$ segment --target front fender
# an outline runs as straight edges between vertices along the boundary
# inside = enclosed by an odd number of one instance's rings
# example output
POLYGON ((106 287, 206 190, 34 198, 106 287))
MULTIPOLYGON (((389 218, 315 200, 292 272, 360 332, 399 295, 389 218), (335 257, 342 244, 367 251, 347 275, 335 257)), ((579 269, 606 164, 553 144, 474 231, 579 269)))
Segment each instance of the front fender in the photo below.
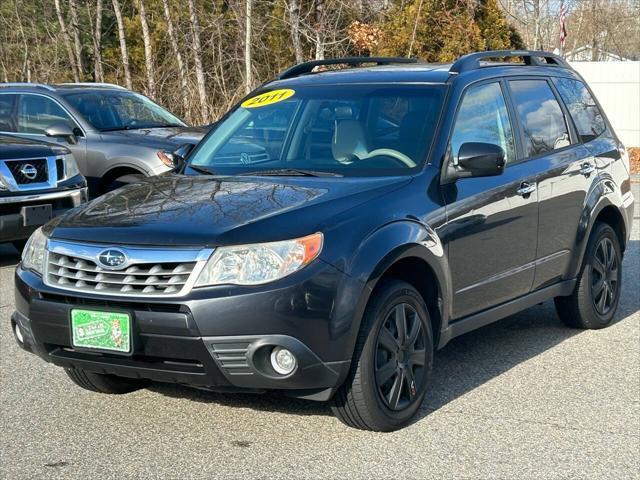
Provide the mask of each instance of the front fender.
POLYGON ((441 312, 442 326, 446 325, 449 317, 452 286, 448 271, 448 262, 438 235, 431 227, 416 220, 402 220, 386 224, 368 236, 354 253, 346 269, 348 274, 344 278, 345 283, 342 287, 335 306, 334 326, 337 330, 347 334, 350 351, 353 351, 366 306, 374 289, 386 271, 397 262, 405 258, 414 258, 427 264, 435 274, 438 290, 442 299, 441 312))

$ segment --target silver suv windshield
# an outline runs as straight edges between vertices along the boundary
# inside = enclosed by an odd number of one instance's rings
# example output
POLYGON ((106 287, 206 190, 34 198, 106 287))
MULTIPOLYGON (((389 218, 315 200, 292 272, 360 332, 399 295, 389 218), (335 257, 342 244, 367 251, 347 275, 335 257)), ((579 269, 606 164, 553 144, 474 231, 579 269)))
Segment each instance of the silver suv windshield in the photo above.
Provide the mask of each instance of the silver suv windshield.
POLYGON ((445 89, 442 85, 361 85, 308 86, 264 91, 249 98, 232 110, 198 146, 191 156, 188 167, 195 171, 222 174, 285 174, 324 173, 353 176, 408 174, 420 168, 428 152, 442 106, 445 89))
POLYGON ((88 92, 68 93, 63 97, 96 129, 104 132, 109 131, 180 126, 185 126, 184 122, 144 96, 128 91, 114 91, 109 90, 98 92, 94 91, 88 92))

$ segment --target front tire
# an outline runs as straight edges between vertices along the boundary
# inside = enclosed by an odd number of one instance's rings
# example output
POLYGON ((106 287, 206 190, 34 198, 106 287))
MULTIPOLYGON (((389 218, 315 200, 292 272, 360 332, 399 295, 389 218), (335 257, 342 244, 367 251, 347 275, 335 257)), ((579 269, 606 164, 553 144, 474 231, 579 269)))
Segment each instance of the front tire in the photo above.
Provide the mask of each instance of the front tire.
POLYGON ((344 423, 357 429, 380 431, 393 431, 405 426, 414 416, 420 407, 430 383, 433 360, 433 336, 428 311, 420 294, 408 283, 392 279, 384 283, 375 291, 366 309, 357 342, 349 375, 332 400, 332 412, 344 423))
POLYGON ((582 268, 579 275, 574 291, 569 297, 556 297, 555 302, 558 315, 567 326, 584 329, 599 329, 608 326, 611 322, 616 312, 620 297, 622 274, 621 263, 622 257, 619 239, 611 226, 605 223, 598 222, 594 227, 586 250, 582 268))
POLYGON ((126 394, 138 390, 147 386, 149 383, 143 380, 132 379, 110 375, 94 373, 78 368, 66 368, 65 371, 69 378, 77 385, 84 389, 94 392, 108 394, 126 394))

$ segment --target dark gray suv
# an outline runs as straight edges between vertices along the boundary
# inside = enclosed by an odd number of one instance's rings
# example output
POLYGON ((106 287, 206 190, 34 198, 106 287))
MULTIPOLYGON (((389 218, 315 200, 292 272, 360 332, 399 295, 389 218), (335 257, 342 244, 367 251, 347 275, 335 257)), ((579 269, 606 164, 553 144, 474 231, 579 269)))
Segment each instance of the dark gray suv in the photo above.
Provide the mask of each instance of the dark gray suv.
POLYGON ((71 150, 94 195, 110 190, 123 183, 129 183, 142 177, 156 175, 172 170, 171 160, 161 152, 186 143, 196 144, 206 133, 206 129, 189 127, 181 120, 146 97, 115 85, 91 83, 62 84, 0 83, 0 133, 8 133, 37 140, 58 141, 71 150))

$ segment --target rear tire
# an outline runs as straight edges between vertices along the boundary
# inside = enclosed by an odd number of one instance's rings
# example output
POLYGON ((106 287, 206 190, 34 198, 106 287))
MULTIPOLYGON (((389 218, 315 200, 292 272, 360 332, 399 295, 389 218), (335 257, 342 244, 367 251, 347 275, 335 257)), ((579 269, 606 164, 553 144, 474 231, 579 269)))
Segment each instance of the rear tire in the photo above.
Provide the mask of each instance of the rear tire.
POLYGON ((349 375, 332 400, 331 407, 334 414, 345 424, 358 429, 378 431, 393 431, 405 426, 414 416, 420 407, 430 383, 433 360, 433 338, 428 311, 420 294, 408 283, 396 280, 386 281, 377 288, 367 306, 357 341, 349 375))
POLYGON ((588 243, 583 262, 574 291, 569 297, 555 297, 555 306, 560 319, 569 327, 584 329, 599 329, 608 326, 611 322, 616 312, 619 301, 621 289, 622 271, 621 265, 622 257, 619 239, 611 226, 605 223, 597 222, 594 227, 588 243))
POLYGON ((77 368, 66 368, 65 371, 69 378, 77 385, 84 389, 94 392, 109 394, 123 394, 132 392, 146 387, 150 383, 144 380, 132 379, 110 375, 88 372, 83 369, 77 368))

